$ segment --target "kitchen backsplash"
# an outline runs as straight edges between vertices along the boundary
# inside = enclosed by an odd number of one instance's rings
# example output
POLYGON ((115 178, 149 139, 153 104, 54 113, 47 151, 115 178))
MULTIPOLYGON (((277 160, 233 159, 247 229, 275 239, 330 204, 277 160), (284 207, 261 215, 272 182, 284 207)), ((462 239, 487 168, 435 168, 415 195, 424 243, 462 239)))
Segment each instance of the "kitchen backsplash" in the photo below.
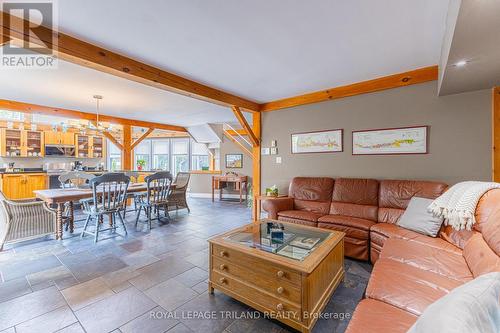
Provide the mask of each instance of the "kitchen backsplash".
POLYGON ((0 168, 4 167, 9 163, 14 162, 16 168, 42 168, 45 163, 69 163, 77 161, 81 161, 84 166, 94 167, 98 166, 102 162, 106 163, 104 158, 93 158, 81 159, 73 158, 55 157, 33 158, 16 158, 0 157, 0 168))

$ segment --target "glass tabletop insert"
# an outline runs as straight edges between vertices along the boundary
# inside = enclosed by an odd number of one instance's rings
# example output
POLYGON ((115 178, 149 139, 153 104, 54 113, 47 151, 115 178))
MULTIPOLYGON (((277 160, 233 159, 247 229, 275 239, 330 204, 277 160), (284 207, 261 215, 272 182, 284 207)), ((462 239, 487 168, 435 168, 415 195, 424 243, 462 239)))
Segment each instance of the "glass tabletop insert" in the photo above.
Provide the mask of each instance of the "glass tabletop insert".
POLYGON ((247 226, 245 229, 232 233, 224 238, 225 240, 279 255, 301 261, 308 257, 318 246, 332 235, 332 232, 321 230, 317 230, 301 227, 303 226, 282 223, 272 220, 263 220, 261 223, 247 226))

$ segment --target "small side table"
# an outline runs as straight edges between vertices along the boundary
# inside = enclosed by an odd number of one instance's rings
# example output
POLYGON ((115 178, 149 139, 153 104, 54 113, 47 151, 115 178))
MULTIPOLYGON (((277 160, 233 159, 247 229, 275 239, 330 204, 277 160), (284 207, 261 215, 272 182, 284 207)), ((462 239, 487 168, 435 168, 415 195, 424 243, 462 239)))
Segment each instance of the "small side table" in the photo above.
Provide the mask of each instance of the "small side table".
POLYGON ((272 196, 260 195, 256 195, 258 196, 254 196, 253 209, 253 220, 256 221, 260 220, 261 212, 261 202, 267 200, 273 200, 286 198, 289 196, 285 195, 272 196))

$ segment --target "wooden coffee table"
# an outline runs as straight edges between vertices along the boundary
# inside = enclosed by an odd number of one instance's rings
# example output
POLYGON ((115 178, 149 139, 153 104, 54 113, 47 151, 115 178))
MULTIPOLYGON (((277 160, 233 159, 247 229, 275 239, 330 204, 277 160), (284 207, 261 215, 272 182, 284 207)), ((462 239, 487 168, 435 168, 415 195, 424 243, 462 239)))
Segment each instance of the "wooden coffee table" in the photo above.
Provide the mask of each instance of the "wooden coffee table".
POLYGON ((344 276, 344 233, 335 231, 270 220, 261 220, 210 239, 210 262, 209 291, 210 295, 217 289, 263 313, 264 317, 278 320, 302 332, 310 332, 329 299, 344 276), (284 232, 282 239, 280 230, 284 232))

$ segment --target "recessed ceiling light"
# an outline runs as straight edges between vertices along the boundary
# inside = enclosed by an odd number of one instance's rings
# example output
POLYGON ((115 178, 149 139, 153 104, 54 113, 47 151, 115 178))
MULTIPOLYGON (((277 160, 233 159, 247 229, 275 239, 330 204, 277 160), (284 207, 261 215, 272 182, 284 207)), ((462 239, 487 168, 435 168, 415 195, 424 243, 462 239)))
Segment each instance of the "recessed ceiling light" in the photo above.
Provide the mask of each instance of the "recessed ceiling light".
POLYGON ((461 67, 465 66, 468 62, 466 60, 462 60, 457 62, 453 65, 456 67, 461 67))

